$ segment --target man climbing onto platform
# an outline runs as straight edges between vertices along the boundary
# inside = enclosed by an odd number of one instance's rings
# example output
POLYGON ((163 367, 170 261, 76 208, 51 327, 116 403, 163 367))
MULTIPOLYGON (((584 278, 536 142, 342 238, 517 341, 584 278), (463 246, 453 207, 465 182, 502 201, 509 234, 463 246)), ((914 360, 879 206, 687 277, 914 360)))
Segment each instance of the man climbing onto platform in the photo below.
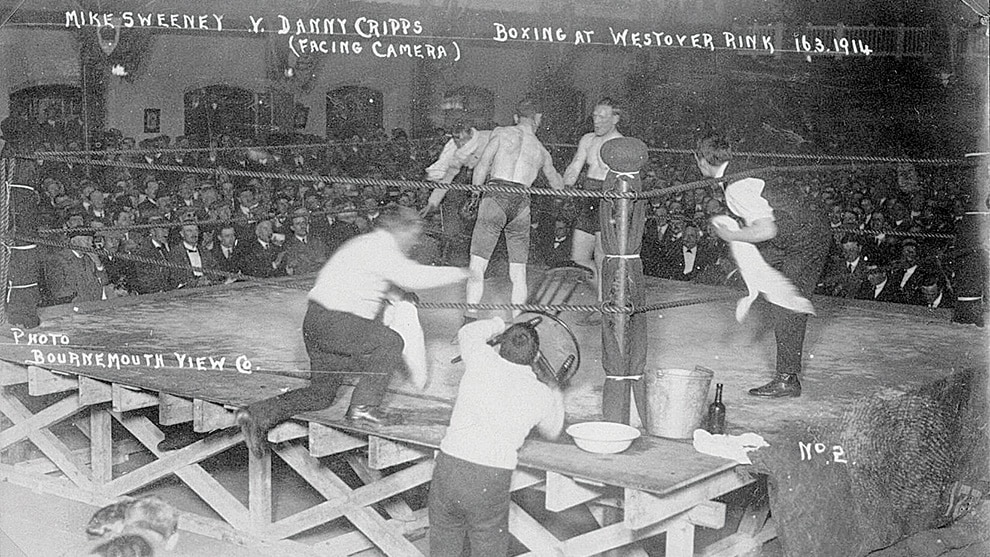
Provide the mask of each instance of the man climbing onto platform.
POLYGON ((407 257, 422 232, 422 222, 413 208, 394 206, 384 210, 378 220, 379 228, 350 240, 338 249, 318 274, 315 285, 308 294, 309 304, 303 323, 303 336, 312 369, 309 386, 249 405, 237 411, 237 421, 253 454, 262 455, 266 431, 279 422, 301 412, 326 408, 332 404, 345 375, 356 374, 360 377, 351 399, 346 419, 373 425, 392 425, 402 422, 401 414, 386 412, 380 405, 392 373, 404 366, 402 355, 404 343, 400 334, 382 324, 381 316, 387 293, 395 288, 413 290, 453 284, 468 278, 469 272, 464 268, 420 265, 407 257))
MULTIPOLYGON (((506 556, 509 548, 510 477, 518 462, 518 451, 534 426, 549 440, 555 440, 562 430, 564 417, 563 396, 556 378, 538 370, 539 336, 535 328, 525 323, 515 324, 506 329, 503 320, 497 317, 466 324, 458 334, 465 371, 461 379, 450 422, 437 455, 428 500, 430 555, 487 557, 506 556), (498 352, 490 343, 495 334, 500 345, 498 352)), ((566 384, 569 378, 563 375, 559 380, 566 384)))
MULTIPOLYGON (((504 230, 509 260, 509 274, 512 286, 510 299, 512 304, 524 304, 527 297, 526 269, 530 240, 530 198, 528 194, 494 192, 483 195, 471 242, 470 268, 472 275, 467 284, 466 300, 468 304, 481 303, 484 290, 484 275, 499 236, 504 230)), ((514 117, 516 126, 495 128, 472 177, 472 184, 476 186, 486 185, 530 188, 541 170, 553 189, 563 188, 562 178, 554 167, 551 155, 536 136, 542 117, 541 110, 532 101, 524 100, 518 106, 514 117)), ((478 318, 476 314, 469 310, 464 318, 465 324, 478 318)))
MULTIPOLYGON (((715 233, 724 241, 758 245, 759 253, 752 249, 748 258, 741 258, 736 249, 732 250, 742 275, 755 300, 757 290, 772 303, 771 309, 776 348, 776 373, 768 384, 748 390, 750 395, 764 397, 800 397, 803 346, 809 313, 814 310, 808 301, 827 260, 831 239, 827 222, 811 207, 798 198, 799 192, 772 180, 746 178, 723 186, 728 208, 744 221, 744 226, 732 228, 713 220, 715 233)), ((724 138, 712 135, 698 141, 695 157, 700 171, 705 177, 718 178, 724 176, 732 156, 730 146, 724 138)), ((737 318, 741 318, 745 311, 737 309, 737 318)))

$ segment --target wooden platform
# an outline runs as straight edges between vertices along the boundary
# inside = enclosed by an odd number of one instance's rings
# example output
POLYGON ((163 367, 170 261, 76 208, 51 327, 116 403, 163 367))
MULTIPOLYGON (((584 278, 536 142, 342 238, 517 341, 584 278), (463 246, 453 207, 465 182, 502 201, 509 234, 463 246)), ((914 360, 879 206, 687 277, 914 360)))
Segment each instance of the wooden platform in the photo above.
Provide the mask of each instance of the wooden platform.
MULTIPOLYGON (((241 502, 204 470, 200 463, 243 442, 231 416, 234 408, 304 384, 297 375, 308 366, 300 331, 305 305, 306 278, 265 285, 237 285, 84 306, 47 309, 41 329, 9 332, 0 348, 0 411, 12 424, 0 433, 0 448, 15 448, 26 438, 52 463, 47 473, 8 461, 0 465, 2 479, 98 506, 174 473, 204 499, 223 521, 183 514, 184 528, 288 555, 348 555, 375 545, 387 555, 421 555, 405 536, 426 526, 425 509, 412 509, 400 496, 430 480, 433 450, 440 442, 461 369, 448 361, 458 350, 448 342, 460 321, 457 311, 423 310, 433 382, 425 392, 416 392, 400 378, 393 383, 389 403, 408 412, 411 424, 373 430, 357 428, 342 419, 346 396, 330 409, 301 416, 274 429, 269 436, 275 453, 325 498, 325 502, 291 516, 273 520, 270 457, 248 459, 249 499, 241 502), (164 456, 155 448, 163 436, 157 425, 188 423, 211 437, 164 456), (114 469, 114 447, 122 442, 112 423, 157 459, 126 474, 114 469), (290 538, 342 516, 355 530, 314 546, 290 538), (333 455, 365 482, 352 488, 318 459, 333 455), (66 422, 86 436, 88 448, 68 447, 57 433, 66 422), (146 409, 157 407, 158 420, 148 419, 146 409)), ((809 325, 804 397, 785 401, 764 401, 740 395, 744 389, 763 381, 772 367, 772 347, 758 314, 741 325, 733 320, 734 301, 660 311, 651 315, 649 369, 703 365, 716 371, 716 381, 725 383, 730 430, 759 432, 769 439, 792 424, 838 416, 856 397, 881 390, 905 390, 967 365, 987 365, 987 338, 984 330, 947 323, 946 314, 928 314, 909 308, 816 299, 819 316, 809 325)), ((590 555, 623 546, 636 555, 634 542, 666 531, 668 556, 694 553, 694 527, 722 527, 726 507, 712 500, 752 481, 733 462, 696 453, 689 444, 646 436, 621 455, 591 455, 569 444, 530 440, 522 450, 513 488, 544 490, 547 509, 556 513, 583 504, 600 520, 600 529, 568 540, 558 539, 518 506, 512 508, 511 533, 534 554, 590 555)), ((602 370, 598 329, 577 327, 584 363, 566 397, 568 422, 600 417, 602 370)), ((772 522, 757 512, 739 534, 702 552, 707 555, 737 555, 773 537, 772 522)), ((650 301, 685 299, 726 292, 688 284, 650 281, 650 301)), ((425 302, 462 300, 463 291, 448 289, 420 293, 425 302)), ((505 280, 488 284, 488 296, 495 300, 507 298, 505 280)), ((575 303, 591 303, 590 292, 575 297, 575 303)))

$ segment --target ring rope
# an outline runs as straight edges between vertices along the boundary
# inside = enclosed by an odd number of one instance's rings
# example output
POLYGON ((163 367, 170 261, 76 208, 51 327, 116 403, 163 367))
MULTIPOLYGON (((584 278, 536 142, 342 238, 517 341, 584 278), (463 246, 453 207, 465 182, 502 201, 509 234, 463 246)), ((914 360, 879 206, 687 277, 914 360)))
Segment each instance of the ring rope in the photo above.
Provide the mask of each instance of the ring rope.
MULTIPOLYGON (((394 140, 374 140, 372 141, 330 141, 323 143, 312 143, 277 145, 217 147, 193 147, 181 148, 177 147, 160 149, 124 149, 102 150, 74 150, 52 151, 35 151, 33 155, 44 156, 64 156, 111 155, 162 154, 166 153, 243 151, 251 149, 266 150, 277 150, 299 148, 329 148, 341 146, 372 145, 393 144, 394 140)), ((446 140, 446 138, 435 138, 427 138, 407 139, 411 143, 424 143, 433 141, 446 140)))
MULTIPOLYGON (((766 167, 716 178, 706 178, 684 184, 640 192, 596 191, 571 189, 525 188, 499 185, 441 184, 425 181, 329 176, 314 174, 296 174, 217 168, 208 169, 197 167, 125 162, 121 161, 94 161, 70 157, 52 157, 44 159, 78 164, 177 172, 301 181, 337 183, 347 183, 357 185, 394 187, 399 188, 408 187, 483 192, 494 192, 567 197, 616 199, 646 199, 664 196, 716 183, 763 175, 772 172, 783 173, 787 172, 830 171, 876 167, 889 168, 891 163, 834 165, 812 165, 773 167, 766 167)), ((21 158, 32 158, 24 155, 16 155, 21 158)))
MULTIPOLYGON (((201 147, 153 149, 107 150, 39 151, 34 154, 43 156, 90 155, 143 154, 196 152, 220 152, 252 149, 275 150, 298 148, 328 148, 340 146, 371 145, 394 144, 394 139, 365 141, 328 141, 324 143, 312 143, 277 145, 222 147, 201 147)), ((975 164, 967 158, 960 159, 938 158, 922 158, 858 155, 838 155, 799 153, 754 152, 733 152, 734 156, 745 157, 829 161, 846 161, 876 163, 914 164, 940 166, 963 165, 975 164)), ((694 155, 694 149, 676 148, 647 148, 647 151, 653 153, 694 155)), ((408 143, 422 143, 446 140, 442 137, 407 139, 408 143)), ((558 143, 547 143, 546 147, 563 148, 577 148, 576 144, 558 143)))
MULTIPOLYGON (((120 161, 94 161, 72 157, 50 156, 42 159, 100 166, 189 173, 236 176, 301 181, 337 183, 347 183, 357 185, 428 188, 429 189, 448 189, 479 192, 492 192, 571 197, 596 198, 636 198, 640 196, 634 192, 625 193, 582 190, 554 190, 543 188, 525 188, 495 185, 441 184, 426 181, 398 180, 328 176, 313 174, 297 174, 227 169, 222 168, 210 169, 187 166, 177 166, 143 163, 135 163, 120 161)), ((31 159, 27 156, 17 155, 21 158, 31 159)))
MULTIPOLYGON (((421 309, 445 309, 499 311, 519 310, 524 311, 559 312, 569 311, 574 312, 598 311, 607 314, 634 314, 734 299, 738 296, 723 296, 725 295, 655 303, 639 307, 630 306, 622 307, 605 303, 580 305, 574 304, 541 305, 537 304, 511 304, 447 302, 419 302, 415 305, 421 309)), ((0 235, 0 239, 9 239, 32 242, 51 247, 66 248, 83 253, 92 253, 109 256, 121 260, 137 262, 175 270, 198 269, 188 265, 181 265, 166 261, 130 254, 113 253, 95 248, 85 248, 62 242, 26 237, 16 234, 0 235)), ((275 285, 275 280, 234 273, 211 268, 198 268, 202 273, 264 285, 275 285)), ((287 284, 279 281, 278 286, 295 290, 309 290, 311 286, 287 284)))

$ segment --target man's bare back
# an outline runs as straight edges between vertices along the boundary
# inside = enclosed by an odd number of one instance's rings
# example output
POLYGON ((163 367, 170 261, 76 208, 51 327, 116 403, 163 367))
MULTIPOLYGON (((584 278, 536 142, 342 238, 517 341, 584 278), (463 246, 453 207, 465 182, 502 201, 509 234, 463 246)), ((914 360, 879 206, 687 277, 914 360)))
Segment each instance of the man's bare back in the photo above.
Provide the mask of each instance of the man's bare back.
POLYGON ((492 137, 487 149, 494 150, 489 176, 493 179, 505 180, 529 186, 534 182, 541 168, 543 168, 550 155, 536 136, 526 127, 517 125, 509 127, 500 127, 493 131, 492 137))

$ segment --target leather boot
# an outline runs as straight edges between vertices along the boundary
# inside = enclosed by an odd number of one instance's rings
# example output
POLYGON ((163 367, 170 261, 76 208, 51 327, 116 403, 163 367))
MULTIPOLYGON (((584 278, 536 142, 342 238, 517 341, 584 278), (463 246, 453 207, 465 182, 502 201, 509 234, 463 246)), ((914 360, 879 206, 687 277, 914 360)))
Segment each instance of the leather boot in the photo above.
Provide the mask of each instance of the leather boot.
POLYGON ((403 423, 404 419, 401 414, 387 411, 375 406, 365 405, 351 405, 346 414, 345 418, 350 421, 362 421, 374 425, 380 426, 399 425, 403 423))
POLYGON ((797 375, 793 374, 787 374, 778 372, 770 382, 762 386, 748 390, 748 393, 753 396, 773 398, 788 397, 799 397, 801 393, 801 385, 797 375))

